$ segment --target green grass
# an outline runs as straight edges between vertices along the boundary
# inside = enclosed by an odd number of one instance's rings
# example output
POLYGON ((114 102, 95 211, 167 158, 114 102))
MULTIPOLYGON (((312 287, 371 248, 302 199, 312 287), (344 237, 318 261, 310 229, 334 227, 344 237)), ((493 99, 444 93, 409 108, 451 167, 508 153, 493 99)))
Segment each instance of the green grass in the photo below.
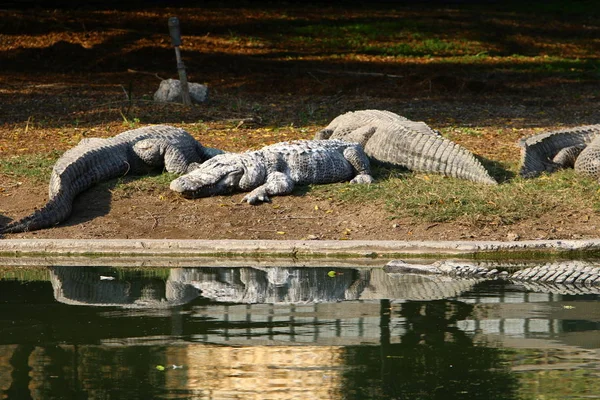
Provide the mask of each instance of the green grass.
POLYGON ((486 51, 479 42, 460 37, 447 39, 426 31, 429 27, 405 20, 390 22, 373 20, 368 22, 358 23, 349 22, 330 25, 308 25, 297 28, 292 32, 294 36, 286 38, 292 42, 305 46, 313 46, 325 50, 339 52, 350 52, 374 55, 395 56, 416 56, 433 55, 448 56, 460 54, 469 54, 473 55, 486 51))
POLYGON ((383 202, 391 219, 404 218, 413 218, 418 221, 437 222, 457 222, 473 225, 490 222, 505 225, 509 225, 525 219, 538 218, 555 210, 571 209, 576 210, 591 207, 596 211, 600 211, 600 193, 595 182, 590 179, 578 176, 573 170, 566 170, 550 175, 528 180, 518 178, 496 186, 484 185, 437 175, 427 175, 381 169, 376 173, 377 183, 368 186, 362 185, 339 184, 328 187, 312 186, 313 193, 326 195, 341 201, 358 203, 383 202))
MULTIPOLYGON (((159 279, 165 281, 170 277, 170 269, 161 267, 155 268, 112 268, 102 267, 102 274, 113 276, 120 280, 125 280, 145 278, 150 278, 159 279)), ((43 281, 50 281, 50 270, 44 267, 0 267, 0 280, 14 280, 22 282, 43 281)))
POLYGON ((52 168, 54 164, 60 155, 60 152, 56 152, 32 155, 14 156, 4 159, 0 159, 0 173, 17 177, 23 177, 39 181, 47 181, 50 176, 52 168))
POLYGON ((240 33, 234 36, 237 42, 246 43, 259 41, 265 45, 277 47, 276 55, 283 50, 289 53, 288 59, 313 54, 332 59, 354 56, 385 57, 399 57, 419 63, 424 61, 445 64, 451 63, 483 66, 517 72, 574 74, 599 71, 598 55, 592 44, 592 31, 598 27, 591 16, 598 15, 600 8, 591 1, 560 2, 556 1, 530 3, 513 1, 495 5, 479 4, 453 5, 443 9, 436 5, 421 9, 396 6, 386 14, 369 13, 368 7, 364 15, 346 14, 324 16, 323 19, 304 19, 300 17, 291 25, 288 19, 272 20, 270 30, 266 30, 262 39, 240 33))
POLYGON ((41 267, 2 267, 0 270, 0 280, 13 280, 23 282, 48 281, 50 277, 48 269, 41 267))
MULTIPOLYGON (((309 191, 317 197, 330 197, 337 201, 358 203, 383 202, 391 219, 406 218, 429 222, 457 222, 475 225, 482 223, 512 224, 525 219, 538 218, 555 210, 581 210, 590 208, 595 212, 600 212, 600 190, 594 180, 580 176, 573 170, 566 170, 532 179, 514 178, 496 186, 484 185, 437 175, 428 175, 376 166, 373 171, 377 181, 371 185, 353 185, 345 183, 326 185, 311 185, 309 191)), ((128 176, 103 183, 110 186, 113 193, 126 196, 139 192, 163 191, 177 175, 166 173, 141 176, 128 176)), ((10 170, 12 175, 46 181, 55 156, 54 154, 39 157, 23 156, 10 158, 7 162, 1 163, 3 171, 10 170)), ((516 170, 510 173, 516 175, 516 170)))

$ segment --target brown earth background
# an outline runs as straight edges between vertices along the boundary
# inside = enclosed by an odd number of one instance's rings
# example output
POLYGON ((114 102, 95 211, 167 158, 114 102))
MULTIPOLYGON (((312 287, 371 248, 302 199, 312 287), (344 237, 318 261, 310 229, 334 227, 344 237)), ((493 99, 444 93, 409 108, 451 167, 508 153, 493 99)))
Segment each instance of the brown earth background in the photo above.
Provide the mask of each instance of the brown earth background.
MULTIPOLYGON (((294 3, 210 3, 172 8, 159 5, 122 7, 104 3, 77 10, 67 6, 44 6, 44 2, 0 10, 0 162, 31 155, 32 162, 53 159, 85 137, 108 137, 134 127, 160 123, 182 126, 205 145, 237 152, 284 140, 310 138, 333 118, 346 111, 371 108, 386 109, 415 120, 424 121, 481 157, 488 165, 494 163, 516 172, 519 161, 518 138, 535 133, 600 121, 598 70, 588 66, 599 65, 600 31, 597 15, 567 15, 559 11, 540 14, 477 3, 373 3, 368 6, 350 2, 298 5, 294 3), (353 27, 375 22, 382 28, 400 20, 426 28, 444 43, 460 43, 454 47, 402 55, 369 50, 369 40, 379 40, 367 32, 356 47, 351 41, 353 27), (178 15, 183 30, 182 52, 190 80, 209 86, 210 102, 192 107, 151 102, 161 78, 177 78, 174 53, 167 31, 167 18, 178 15), (306 26, 346 27, 347 38, 302 35, 306 26), (462 61, 460 52, 469 52, 471 62, 462 61), (563 59, 577 60, 570 69, 563 59)), ((479 221, 428 222, 415 218, 392 218, 384 200, 357 202, 337 196, 345 184, 331 185, 331 189, 298 188, 291 196, 274 198, 272 203, 255 206, 240 203, 243 194, 188 200, 168 191, 168 181, 153 184, 132 176, 92 187, 77 198, 71 218, 54 228, 14 235, 5 238, 322 239, 447 240, 579 239, 599 236, 600 216, 590 206, 577 210, 556 208, 552 213, 508 224, 490 219, 479 221)), ((8 171, 0 172, 0 225, 29 214, 47 201, 47 175, 41 178, 8 171)), ((402 38, 412 45, 428 39, 408 34, 402 38)), ((421 175, 406 174, 406 179, 427 179, 421 175)), ((502 181, 512 178, 509 173, 496 177, 502 181)), ((385 169, 376 178, 385 179, 385 169)))

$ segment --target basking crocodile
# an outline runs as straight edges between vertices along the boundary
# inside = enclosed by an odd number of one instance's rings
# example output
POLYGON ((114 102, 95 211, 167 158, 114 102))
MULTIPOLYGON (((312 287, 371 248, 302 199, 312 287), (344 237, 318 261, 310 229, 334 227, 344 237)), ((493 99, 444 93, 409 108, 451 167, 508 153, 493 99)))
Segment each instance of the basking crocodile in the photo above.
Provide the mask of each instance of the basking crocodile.
POLYGON ((357 142, 363 145, 365 152, 370 159, 380 162, 404 167, 417 172, 439 173, 444 175, 486 184, 497 184, 480 162, 468 150, 446 138, 423 122, 415 122, 388 111, 374 110, 360 110, 343 114, 333 119, 329 125, 315 135, 315 139, 339 139, 351 142, 357 142))
POLYGON ((490 269, 482 266, 465 263, 459 263, 444 261, 428 265, 410 264, 400 260, 393 260, 384 267, 385 272, 392 273, 429 275, 449 279, 489 280, 500 279, 524 286, 528 290, 540 292, 570 294, 600 294, 600 267, 582 262, 573 261, 565 263, 548 264, 520 269, 515 272, 501 271, 495 268, 490 269))
POLYGON ((519 139, 519 145, 521 148, 521 164, 520 175, 525 178, 530 178, 535 177, 544 172, 553 172, 562 168, 574 167, 585 174, 590 159, 593 159, 594 150, 586 151, 584 159, 576 166, 576 161, 587 146, 600 136, 600 124, 596 124, 542 133, 519 139))
POLYGON ((0 230, 0 234, 30 231, 51 227, 65 220, 71 213, 73 200, 78 194, 99 182, 129 174, 139 174, 146 173, 153 169, 165 169, 169 172, 180 174, 185 173, 207 159, 222 152, 219 150, 203 147, 188 133, 180 128, 163 125, 158 125, 129 130, 110 138, 84 138, 79 144, 65 152, 54 165, 49 184, 49 199, 45 206, 23 219, 11 223, 0 230))
POLYGON ((227 153, 216 156, 201 165, 196 169, 172 181, 169 188, 188 197, 204 197, 229 193, 235 191, 252 191, 242 199, 251 204, 269 201, 269 196, 290 194, 295 185, 334 183, 351 179, 351 183, 371 183, 374 179, 370 176, 369 161, 360 145, 337 140, 323 140, 319 141, 303 141, 283 142, 265 147, 259 150, 236 154, 227 153))

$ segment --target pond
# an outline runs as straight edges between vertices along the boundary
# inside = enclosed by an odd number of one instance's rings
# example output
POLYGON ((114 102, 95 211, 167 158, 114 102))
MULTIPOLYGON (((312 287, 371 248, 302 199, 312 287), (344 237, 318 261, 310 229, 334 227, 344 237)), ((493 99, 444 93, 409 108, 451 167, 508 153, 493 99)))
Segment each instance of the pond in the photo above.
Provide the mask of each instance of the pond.
POLYGON ((0 269, 0 399, 437 399, 555 399, 596 398, 600 392, 600 309, 597 294, 565 294, 527 291, 523 287, 502 280, 434 282, 419 276, 387 273, 380 267, 260 267, 134 268, 53 266, 49 267, 0 269))

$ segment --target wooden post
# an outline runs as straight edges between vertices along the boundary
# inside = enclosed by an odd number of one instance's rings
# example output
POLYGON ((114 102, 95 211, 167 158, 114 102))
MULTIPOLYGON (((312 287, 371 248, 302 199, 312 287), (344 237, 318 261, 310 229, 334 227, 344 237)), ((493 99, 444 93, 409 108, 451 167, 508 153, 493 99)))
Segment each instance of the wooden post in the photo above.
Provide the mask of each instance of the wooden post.
POLYGON ((168 21, 168 25, 171 38, 171 42, 175 49, 176 58, 177 62, 177 67, 180 81, 180 85, 182 96, 183 104, 188 106, 191 105, 191 101, 186 73, 185 66, 182 60, 179 47, 181 44, 181 37, 180 26, 179 21, 177 17, 171 17, 168 21))

